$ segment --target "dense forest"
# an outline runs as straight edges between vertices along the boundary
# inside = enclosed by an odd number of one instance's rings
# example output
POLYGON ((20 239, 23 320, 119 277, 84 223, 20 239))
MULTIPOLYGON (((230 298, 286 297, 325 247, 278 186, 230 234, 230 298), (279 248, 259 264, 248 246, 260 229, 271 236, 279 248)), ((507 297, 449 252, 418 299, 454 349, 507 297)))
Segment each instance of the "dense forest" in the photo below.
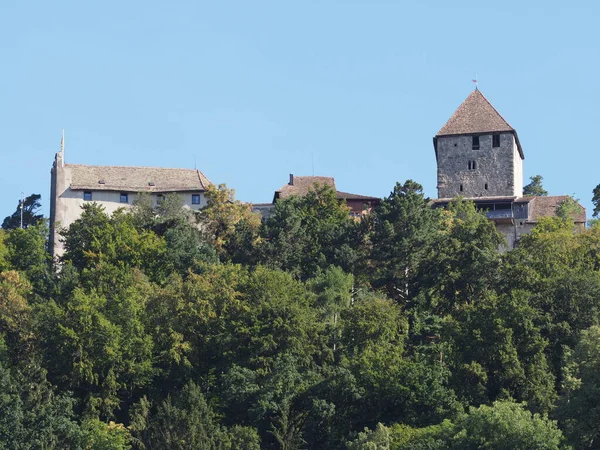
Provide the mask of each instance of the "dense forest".
POLYGON ((269 219, 263 222, 225 186, 209 188, 207 206, 198 214, 182 208, 176 197, 167 197, 156 207, 142 196, 133 208, 108 215, 96 203, 85 204, 80 218, 62 233, 66 253, 55 263, 48 254, 48 227, 42 218, 0 230, 0 449, 338 449, 600 449, 600 225, 575 232, 568 207, 558 211, 557 217, 545 219, 511 251, 499 252, 502 239, 491 222, 469 202, 458 199, 446 209, 432 209, 419 184, 409 181, 396 187, 369 215, 354 220, 329 187, 317 187, 307 195, 278 201, 269 219))

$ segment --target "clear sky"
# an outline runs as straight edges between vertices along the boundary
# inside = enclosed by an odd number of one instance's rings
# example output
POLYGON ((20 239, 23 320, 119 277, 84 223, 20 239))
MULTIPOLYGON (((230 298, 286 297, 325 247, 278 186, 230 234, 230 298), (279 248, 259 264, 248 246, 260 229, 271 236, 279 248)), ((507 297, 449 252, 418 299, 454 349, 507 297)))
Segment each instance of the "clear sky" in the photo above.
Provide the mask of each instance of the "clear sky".
POLYGON ((42 194, 44 213, 48 214, 50 169, 64 127, 66 135, 66 162, 97 165, 135 165, 194 168, 194 161, 211 181, 235 188, 241 201, 270 202, 274 190, 287 183, 289 174, 317 175, 334 176, 339 190, 382 197, 390 192, 396 182, 411 178, 424 185, 427 196, 436 197, 436 168, 432 138, 473 88, 472 80, 477 73, 480 89, 518 133, 525 153, 525 178, 540 173, 550 194, 575 194, 591 213, 592 190, 600 181, 596 133, 600 119, 600 26, 600 1, 526 1, 271 1, 113 0, 93 1, 1 0, 0 5, 0 131, 2 150, 0 169, 0 219, 14 211, 21 192, 42 194))

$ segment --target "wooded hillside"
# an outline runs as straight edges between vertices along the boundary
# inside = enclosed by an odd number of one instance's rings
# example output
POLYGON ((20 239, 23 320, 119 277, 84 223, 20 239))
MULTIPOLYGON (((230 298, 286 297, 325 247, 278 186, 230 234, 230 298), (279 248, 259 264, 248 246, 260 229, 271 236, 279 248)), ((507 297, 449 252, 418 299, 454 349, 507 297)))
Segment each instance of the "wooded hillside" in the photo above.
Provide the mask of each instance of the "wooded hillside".
POLYGON ((445 210, 430 208, 419 184, 411 181, 397 185, 371 214, 356 222, 329 187, 320 187, 306 196, 279 200, 269 220, 262 222, 224 186, 207 191, 208 206, 196 217, 168 197, 157 209, 144 202, 110 217, 94 204, 85 205, 81 218, 63 233, 66 251, 62 261, 54 266, 47 251, 47 225, 41 222, 22 229, 0 230, 0 448, 15 449, 466 449, 519 449, 600 448, 600 226, 576 233, 567 214, 542 220, 531 234, 522 238, 517 248, 502 254, 497 250, 502 239, 491 222, 470 203, 458 200, 445 210))

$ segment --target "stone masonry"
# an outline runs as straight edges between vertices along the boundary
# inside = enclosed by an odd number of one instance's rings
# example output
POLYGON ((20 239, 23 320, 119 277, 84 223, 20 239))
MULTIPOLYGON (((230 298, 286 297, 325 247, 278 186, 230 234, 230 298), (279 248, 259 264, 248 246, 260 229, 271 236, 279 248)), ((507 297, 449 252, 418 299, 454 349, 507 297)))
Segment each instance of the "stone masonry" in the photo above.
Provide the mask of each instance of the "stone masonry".
POLYGON ((463 135, 441 136, 437 138, 437 186, 439 198, 452 198, 456 196, 471 197, 508 196, 522 196, 522 164, 513 133, 496 133, 499 137, 499 147, 492 147, 493 133, 489 134, 476 135, 479 139, 479 146, 475 150, 473 146, 473 135, 463 135))

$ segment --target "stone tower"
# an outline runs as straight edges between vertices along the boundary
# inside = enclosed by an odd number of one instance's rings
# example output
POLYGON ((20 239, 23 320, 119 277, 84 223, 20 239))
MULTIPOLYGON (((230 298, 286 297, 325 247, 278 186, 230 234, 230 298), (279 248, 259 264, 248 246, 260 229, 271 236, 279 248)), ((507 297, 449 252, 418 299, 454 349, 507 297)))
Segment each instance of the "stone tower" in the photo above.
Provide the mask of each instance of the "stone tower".
POLYGON ((64 131, 60 146, 60 151, 56 153, 54 162, 51 169, 51 182, 50 205, 50 223, 49 246, 50 252, 54 258, 62 254, 62 244, 60 241, 59 229, 65 216, 65 205, 63 200, 61 200, 61 195, 65 190, 68 185, 68 181, 66 178, 66 171, 64 165, 64 131))
POLYGON ((438 198, 452 198, 458 196, 470 198, 477 197, 521 197, 523 189, 523 163, 524 155, 516 132, 502 117, 478 89, 475 89, 458 108, 434 138, 434 145, 437 163, 437 180, 438 198))

